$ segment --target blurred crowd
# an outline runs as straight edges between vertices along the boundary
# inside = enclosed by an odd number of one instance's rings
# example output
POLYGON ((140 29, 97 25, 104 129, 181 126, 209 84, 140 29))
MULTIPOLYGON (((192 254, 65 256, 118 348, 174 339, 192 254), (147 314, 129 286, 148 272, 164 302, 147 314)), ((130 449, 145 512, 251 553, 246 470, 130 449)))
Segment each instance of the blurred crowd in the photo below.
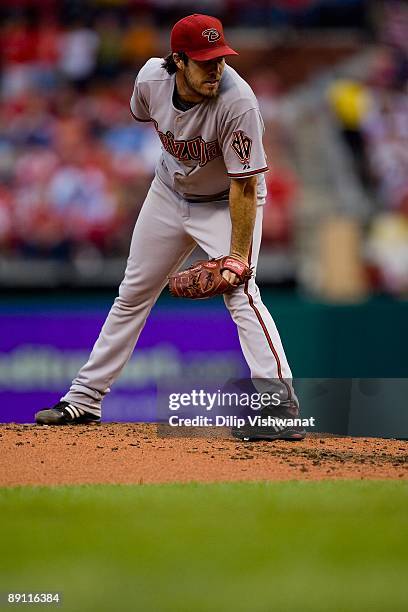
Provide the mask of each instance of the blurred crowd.
POLYGON ((148 126, 134 123, 129 113, 129 100, 137 67, 152 51, 153 37, 138 38, 131 23, 126 37, 120 33, 118 22, 109 14, 98 21, 98 30, 93 30, 76 21, 65 28, 52 13, 40 20, 31 21, 19 13, 9 15, 2 27, 1 63, 0 166, 0 246, 2 253, 70 259, 80 250, 93 248, 107 255, 120 254, 124 252, 159 151, 159 144, 148 126))
MULTIPOLYGON (((106 256, 126 256, 133 226, 148 188, 160 150, 159 141, 150 125, 134 122, 129 112, 129 101, 137 69, 150 57, 168 52, 168 28, 180 17, 199 9, 193 1, 60 0, 3 0, 0 10, 0 75, 0 255, 70 260, 84 253, 106 256)), ((389 0, 389 16, 384 19, 381 50, 374 73, 365 81, 338 80, 329 89, 329 105, 355 164, 356 173, 375 204, 366 247, 373 285, 396 293, 408 283, 408 149, 407 62, 408 14, 405 2, 389 0), (398 242, 402 248, 390 250, 387 245, 398 242)), ((370 30, 368 3, 362 0, 286 0, 245 2, 241 0, 206 0, 200 3, 199 11, 219 15, 227 26, 285 28, 361 27, 370 30)), ((266 144, 269 159, 274 161, 268 175, 268 201, 265 211, 264 238, 269 244, 291 246, 294 230, 295 206, 302 185, 292 165, 285 162, 281 148, 268 140, 267 128, 266 144)), ((257 95, 271 134, 280 132, 273 104, 281 93, 274 74, 259 67, 247 76, 257 95)))
POLYGON ((122 252, 140 206, 140 201, 158 154, 158 144, 151 130, 143 124, 135 124, 129 114, 129 91, 132 82, 127 79, 116 78, 112 87, 101 87, 80 95, 66 82, 45 95, 34 88, 6 98, 2 103, 0 149, 0 243, 2 251, 42 256, 70 257, 77 246, 87 242, 107 254, 122 252))
POLYGON ((408 3, 390 0, 384 7, 382 27, 380 31, 381 39, 373 58, 371 69, 364 80, 340 79, 329 88, 329 101, 343 138, 354 164, 355 171, 369 196, 372 209, 366 233, 365 248, 365 258, 372 287, 382 289, 396 295, 408 295, 408 3))
MULTIPOLYGON (((194 7, 178 2, 115 3, 111 6, 96 2, 21 1, 11 3, 8 11, 3 7, 0 56, 1 66, 0 165, 0 248, 3 256, 17 255, 68 260, 82 253, 98 252, 105 256, 126 254, 130 235, 159 155, 159 143, 150 126, 133 122, 129 112, 129 99, 137 70, 149 57, 167 52, 168 40, 161 40, 159 25, 168 18, 167 26, 194 7)), ((242 12, 242 23, 261 24, 259 16, 267 11, 280 24, 303 15, 307 21, 309 12, 318 2, 294 1, 272 3, 254 2, 249 9, 245 3, 235 0, 231 2, 208 2, 199 10, 215 10, 236 19, 242 12)), ((290 240, 291 230, 288 207, 295 190, 295 178, 283 172, 268 175, 272 205, 264 227, 266 237, 286 243, 290 240)), ((259 83, 259 94, 265 88, 259 83)), ((275 93, 267 91, 267 98, 275 93)))

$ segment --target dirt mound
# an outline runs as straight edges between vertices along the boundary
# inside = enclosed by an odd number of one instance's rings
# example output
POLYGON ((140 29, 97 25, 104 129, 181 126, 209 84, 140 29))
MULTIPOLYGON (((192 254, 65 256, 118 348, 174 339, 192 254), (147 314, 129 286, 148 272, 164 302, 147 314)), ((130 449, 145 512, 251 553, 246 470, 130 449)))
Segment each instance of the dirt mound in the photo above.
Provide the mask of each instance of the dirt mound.
POLYGON ((305 480, 331 479, 408 479, 408 441, 311 435, 301 442, 278 441, 272 442, 239 442, 231 438, 228 429, 214 428, 178 431, 172 435, 156 425, 139 423, 65 427, 41 427, 30 425, 5 424, 0 426, 0 486, 77 484, 86 483, 155 483, 197 481, 274 480, 300 479, 305 480))

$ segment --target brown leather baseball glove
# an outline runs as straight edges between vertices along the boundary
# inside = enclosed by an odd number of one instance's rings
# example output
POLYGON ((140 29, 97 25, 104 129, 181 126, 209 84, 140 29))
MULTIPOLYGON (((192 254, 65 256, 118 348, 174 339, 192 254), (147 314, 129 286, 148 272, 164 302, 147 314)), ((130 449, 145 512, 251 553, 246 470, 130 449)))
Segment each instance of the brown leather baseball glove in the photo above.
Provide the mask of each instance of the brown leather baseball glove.
POLYGON ((250 279, 252 275, 252 271, 246 264, 231 256, 224 256, 214 259, 197 261, 187 269, 169 276, 169 287, 171 294, 175 297, 184 297, 194 299, 203 299, 210 298, 217 295, 231 292, 238 286, 250 279), (229 283, 222 275, 223 270, 228 270, 236 274, 240 281, 236 285, 229 283))

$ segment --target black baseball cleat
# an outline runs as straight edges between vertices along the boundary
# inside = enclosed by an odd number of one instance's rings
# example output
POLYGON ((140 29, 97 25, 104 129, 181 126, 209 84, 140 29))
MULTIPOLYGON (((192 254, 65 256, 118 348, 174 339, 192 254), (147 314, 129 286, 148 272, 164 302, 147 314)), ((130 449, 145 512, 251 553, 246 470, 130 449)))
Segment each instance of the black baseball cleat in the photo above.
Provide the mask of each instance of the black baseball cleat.
POLYGON ((253 414, 246 418, 245 423, 242 427, 234 426, 231 430, 232 436, 242 441, 261 440, 289 440, 296 441, 303 440, 306 435, 306 431, 301 425, 301 420, 297 414, 296 416, 284 409, 279 411, 268 408, 264 408, 257 414, 253 414))
POLYGON ((101 422, 100 417, 91 414, 65 401, 61 401, 51 408, 42 410, 35 414, 35 420, 38 425, 65 425, 88 424, 97 424, 101 422))

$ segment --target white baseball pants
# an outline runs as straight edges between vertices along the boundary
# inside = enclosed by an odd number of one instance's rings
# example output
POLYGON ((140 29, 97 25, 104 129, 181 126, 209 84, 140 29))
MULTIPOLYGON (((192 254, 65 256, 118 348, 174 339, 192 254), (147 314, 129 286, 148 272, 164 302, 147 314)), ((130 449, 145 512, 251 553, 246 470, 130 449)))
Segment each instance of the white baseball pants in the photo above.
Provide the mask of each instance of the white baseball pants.
MULTIPOLYGON (((135 226, 124 278, 119 288, 119 293, 109 313, 87 363, 83 366, 74 380, 69 391, 62 399, 96 415, 101 413, 101 401, 117 378, 131 356, 150 311, 166 284, 168 274, 178 269, 197 244, 212 258, 228 254, 230 246, 231 226, 229 208, 226 203, 189 204, 155 176, 135 226)), ((224 296, 225 303, 237 327, 242 350, 253 379, 280 379, 290 397, 293 392, 290 381, 292 376, 276 325, 262 301, 254 276, 247 284, 239 287, 230 294, 224 296)), ((256 269, 261 239, 263 206, 259 205, 257 209, 250 264, 256 269)))

